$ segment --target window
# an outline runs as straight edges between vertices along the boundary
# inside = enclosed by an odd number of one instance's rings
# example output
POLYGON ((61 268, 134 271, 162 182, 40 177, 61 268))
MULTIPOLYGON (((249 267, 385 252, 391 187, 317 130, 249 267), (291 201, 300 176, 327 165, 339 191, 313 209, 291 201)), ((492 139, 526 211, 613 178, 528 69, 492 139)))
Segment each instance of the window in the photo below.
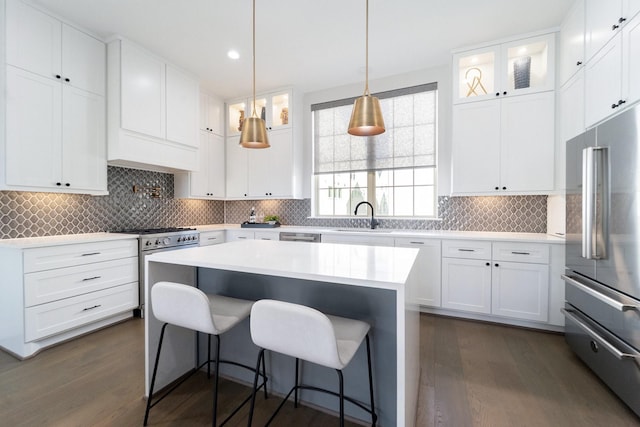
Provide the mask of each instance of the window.
MULTIPOLYGON (((312 105, 313 120, 314 170, 314 215, 319 216, 350 216, 359 202, 368 200, 375 208, 376 216, 399 217, 421 217, 432 218, 436 217, 437 181, 437 82, 413 87, 376 94, 380 101, 386 128, 385 133, 372 137, 350 136, 347 131, 354 99, 312 105)), ((366 210, 361 210, 362 215, 366 215, 366 210)))

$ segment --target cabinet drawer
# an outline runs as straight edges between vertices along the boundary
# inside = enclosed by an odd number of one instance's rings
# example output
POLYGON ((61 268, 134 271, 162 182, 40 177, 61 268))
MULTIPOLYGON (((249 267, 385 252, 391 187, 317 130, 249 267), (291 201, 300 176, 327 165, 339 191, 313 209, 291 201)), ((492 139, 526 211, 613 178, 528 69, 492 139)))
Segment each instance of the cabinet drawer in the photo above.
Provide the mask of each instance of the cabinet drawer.
POLYGON ((24 250, 24 272, 27 273, 99 262, 136 256, 138 251, 138 243, 137 239, 131 239, 129 240, 121 240, 76 244, 63 245, 30 249, 24 250))
POLYGON ((225 242, 225 236, 224 231, 212 231, 208 232, 200 232, 200 246, 205 246, 223 243, 225 242))
POLYGON ((24 278, 25 292, 25 306, 28 307, 61 299, 75 296, 132 282, 138 282, 138 257, 127 258, 99 263, 44 271, 25 274, 24 278))
POLYGON ((25 311, 25 342, 33 341, 109 317, 137 307, 138 289, 137 283, 131 283, 115 287, 28 308, 25 311))
POLYGON ((442 240, 442 256, 444 257, 472 259, 491 259, 491 242, 470 240, 442 240))
POLYGON ((549 264, 550 254, 549 245, 544 244, 508 242, 497 242, 493 244, 493 260, 498 261, 506 261, 532 263, 545 264, 549 264))
POLYGON ((279 231, 273 232, 275 231, 255 231, 254 236, 255 240, 279 240, 279 231))

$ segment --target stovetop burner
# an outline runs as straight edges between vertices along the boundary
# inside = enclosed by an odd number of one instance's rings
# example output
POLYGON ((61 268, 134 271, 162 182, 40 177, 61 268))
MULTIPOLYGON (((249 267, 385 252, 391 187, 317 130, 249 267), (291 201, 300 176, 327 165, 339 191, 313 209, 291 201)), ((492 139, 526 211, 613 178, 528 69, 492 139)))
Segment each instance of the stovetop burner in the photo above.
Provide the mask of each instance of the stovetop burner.
POLYGON ((144 234, 173 233, 176 232, 189 231, 193 231, 197 230, 193 228, 179 227, 165 227, 163 228, 155 228, 133 229, 125 229, 112 231, 110 232, 116 233, 139 234, 143 235, 144 234))

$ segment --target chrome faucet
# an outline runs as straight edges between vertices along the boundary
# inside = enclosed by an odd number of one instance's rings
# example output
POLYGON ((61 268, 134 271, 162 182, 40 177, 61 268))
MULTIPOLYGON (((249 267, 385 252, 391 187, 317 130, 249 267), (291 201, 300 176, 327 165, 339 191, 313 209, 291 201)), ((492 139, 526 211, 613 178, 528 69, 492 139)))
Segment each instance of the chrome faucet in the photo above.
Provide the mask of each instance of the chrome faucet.
POLYGON ((366 201, 362 201, 357 204, 354 211, 354 215, 357 215, 358 209, 362 204, 366 204, 370 207, 371 211, 371 220, 370 229, 374 229, 379 225, 379 221, 374 218, 374 209, 371 203, 370 203, 366 201))

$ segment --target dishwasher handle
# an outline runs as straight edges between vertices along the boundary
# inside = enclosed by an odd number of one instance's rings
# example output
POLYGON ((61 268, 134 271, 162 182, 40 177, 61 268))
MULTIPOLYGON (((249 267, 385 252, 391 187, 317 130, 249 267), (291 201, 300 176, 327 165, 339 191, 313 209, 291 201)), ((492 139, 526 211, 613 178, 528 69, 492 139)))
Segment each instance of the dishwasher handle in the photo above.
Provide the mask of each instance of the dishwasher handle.
POLYGON ((298 233, 284 232, 280 232, 279 236, 279 240, 282 241, 307 242, 319 243, 321 240, 321 235, 316 233, 298 233))

